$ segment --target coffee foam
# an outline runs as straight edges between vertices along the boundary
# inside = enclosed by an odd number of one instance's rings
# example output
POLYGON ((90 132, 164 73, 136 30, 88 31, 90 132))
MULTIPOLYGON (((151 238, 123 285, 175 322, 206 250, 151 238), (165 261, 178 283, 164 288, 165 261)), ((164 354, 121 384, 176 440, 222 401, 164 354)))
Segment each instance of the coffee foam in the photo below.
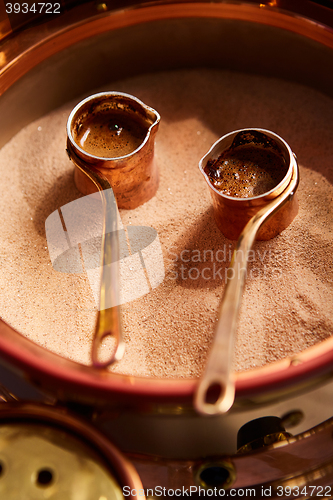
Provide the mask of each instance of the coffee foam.
POLYGON ((121 157, 129 154, 136 150, 142 143, 147 133, 147 129, 135 115, 127 115, 123 112, 111 109, 106 111, 95 111, 83 119, 74 136, 75 143, 88 153, 98 157, 109 158, 121 157))
POLYGON ((253 145, 246 145, 235 148, 230 148, 225 151, 215 160, 208 161, 204 170, 208 176, 211 184, 223 194, 234 197, 243 198, 258 196, 263 194, 275 188, 283 179, 287 172, 288 168, 282 155, 264 147, 253 145))

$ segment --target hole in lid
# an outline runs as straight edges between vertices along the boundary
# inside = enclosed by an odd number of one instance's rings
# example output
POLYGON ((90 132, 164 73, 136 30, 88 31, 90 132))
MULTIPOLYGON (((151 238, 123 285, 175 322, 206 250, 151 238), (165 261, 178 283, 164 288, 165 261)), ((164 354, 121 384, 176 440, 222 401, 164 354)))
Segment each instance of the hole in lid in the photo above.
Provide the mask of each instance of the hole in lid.
POLYGON ((211 404, 215 404, 218 400, 222 394, 224 390, 223 386, 218 382, 215 382, 211 383, 206 392, 205 401, 206 403, 211 404))
POLYGON ((5 467, 4 469, 4 464, 0 459, 0 477, 2 477, 4 473, 5 467))
POLYGON ((37 485, 41 487, 46 487, 50 485, 53 481, 54 477, 53 471, 51 469, 45 468, 46 469, 41 469, 37 472, 37 476, 36 481, 37 485))
POLYGON ((204 469, 200 474, 200 478, 203 483, 206 487, 221 487, 225 486, 228 482, 230 478, 230 472, 226 467, 215 465, 217 466, 211 466, 204 469))

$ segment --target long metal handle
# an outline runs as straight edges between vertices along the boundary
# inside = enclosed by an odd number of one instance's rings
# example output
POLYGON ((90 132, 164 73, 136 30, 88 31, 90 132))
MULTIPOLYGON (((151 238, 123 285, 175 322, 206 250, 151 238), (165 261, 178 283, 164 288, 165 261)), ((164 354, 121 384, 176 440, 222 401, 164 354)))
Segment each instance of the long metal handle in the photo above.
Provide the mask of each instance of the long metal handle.
POLYGON ((258 212, 246 225, 239 238, 234 251, 231 265, 228 271, 228 276, 223 298, 221 303, 218 322, 215 335, 204 373, 199 382, 195 395, 194 404, 197 411, 202 414, 207 415, 223 414, 228 411, 234 402, 235 392, 234 376, 232 371, 234 343, 238 315, 240 306, 247 272, 248 256, 260 227, 288 201, 293 197, 299 182, 299 177, 297 161, 295 160, 291 181, 285 191, 258 212), (211 396, 212 402, 208 401, 211 396))
POLYGON ((117 235, 118 226, 117 215, 117 207, 111 186, 106 179, 85 165, 72 150, 69 145, 67 151, 70 158, 81 171, 94 183, 102 198, 104 211, 102 236, 101 255, 100 305, 97 317, 94 335, 92 345, 91 357, 93 366, 99 368, 106 368, 114 362, 119 360, 123 357, 125 346, 122 336, 121 320, 119 306, 119 243, 117 235), (99 351, 102 341, 109 336, 115 339, 116 344, 110 357, 104 361, 100 361, 99 356, 99 351), (112 272, 109 265, 111 261, 113 263, 112 272), (108 304, 116 304, 108 308, 108 304), (111 230, 106 232, 106 227, 111 230))

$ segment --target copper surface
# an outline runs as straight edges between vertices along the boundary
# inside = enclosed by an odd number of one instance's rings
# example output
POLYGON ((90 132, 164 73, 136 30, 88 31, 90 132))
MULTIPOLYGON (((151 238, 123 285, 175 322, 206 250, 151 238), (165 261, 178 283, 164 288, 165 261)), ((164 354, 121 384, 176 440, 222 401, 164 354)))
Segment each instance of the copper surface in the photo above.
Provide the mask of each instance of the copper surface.
MULTIPOLYGON (((31 28, 16 34, 14 38, 6 37, 1 44, 4 63, 0 71, 0 96, 40 62, 78 42, 108 31, 145 23, 169 19, 198 18, 230 19, 251 22, 280 28, 315 41, 329 48, 333 49, 333 32, 331 28, 309 19, 273 7, 244 3, 187 2, 162 2, 98 14, 91 4, 81 6, 74 12, 67 13, 58 19, 37 28, 31 28)), ((134 377, 100 372, 92 368, 65 359, 34 344, 1 320, 0 327, 0 342, 1 358, 26 378, 56 394, 61 400, 74 399, 111 406, 130 397, 133 404, 144 406, 148 402, 168 403, 176 402, 190 406, 197 380, 192 379, 172 380, 134 377), (112 400, 108 397, 110 393, 114 394, 112 400)), ((301 390, 315 386, 333 375, 333 338, 329 338, 299 354, 257 369, 236 374, 236 402, 238 406, 260 404, 296 394, 301 390)))
MULTIPOLYGON (((1 2, 0 5, 0 40, 4 38, 12 32, 12 31, 9 19, 7 15, 6 10, 5 2, 1 2)), ((1 55, 0 57, 0 68, 4 65, 4 61, 1 60, 1 55)))
POLYGON ((315 23, 310 19, 306 19, 263 3, 249 4, 245 2, 238 4, 202 2, 189 2, 185 0, 176 3, 164 2, 159 2, 155 5, 135 4, 131 7, 100 14, 95 4, 84 5, 73 11, 66 13, 59 18, 36 29, 28 29, 18 34, 15 45, 9 40, 4 39, 1 49, 4 54, 6 64, 1 68, 0 95, 26 73, 40 62, 54 54, 78 42, 107 31, 142 23, 165 19, 178 19, 190 17, 224 19, 234 19, 264 24, 289 30, 312 39, 328 47, 333 48, 332 28, 319 23, 315 23))
MULTIPOLYGON (((237 498, 245 496, 245 488, 252 488, 252 492, 248 490, 246 497, 276 499, 290 497, 284 489, 289 486, 292 498, 312 498, 311 495, 305 497, 305 490, 301 493, 302 488, 313 486, 312 495, 325 497, 324 492, 317 487, 333 486, 333 450, 331 445, 332 437, 333 420, 330 419, 304 433, 263 448, 257 451, 226 457, 216 457, 212 456, 199 460, 175 461, 131 455, 131 460, 135 466, 146 488, 153 488, 160 485, 177 489, 199 486, 199 481, 196 472, 205 465, 218 466, 225 460, 233 470, 230 483, 227 488, 232 488, 233 492, 225 491, 225 496, 233 496, 237 498), (169 478, 170 484, 165 478, 169 478)), ((326 492, 332 492, 331 488, 327 488, 326 492)), ((217 486, 217 491, 224 486, 217 486)))
POLYGON ((264 499, 263 489, 270 490, 269 498, 288 498, 281 493, 281 488, 294 487, 292 498, 306 498, 300 491, 304 487, 333 486, 333 449, 331 445, 332 440, 333 420, 332 418, 305 432, 276 443, 264 447, 257 451, 227 456, 208 456, 200 459, 172 460, 157 456, 147 456, 131 453, 123 454, 99 431, 86 420, 72 413, 65 408, 25 403, 2 403, 0 407, 0 424, 14 424, 22 421, 26 424, 38 423, 68 432, 75 438, 82 440, 98 454, 101 461, 116 477, 120 485, 129 487, 132 491, 131 500, 143 498, 142 489, 166 488, 179 489, 195 488, 201 484, 197 473, 205 467, 224 465, 232 471, 227 488, 233 488, 233 496, 237 497, 237 489, 246 488, 253 488, 252 497, 264 499), (298 495, 295 487, 299 488, 298 495))

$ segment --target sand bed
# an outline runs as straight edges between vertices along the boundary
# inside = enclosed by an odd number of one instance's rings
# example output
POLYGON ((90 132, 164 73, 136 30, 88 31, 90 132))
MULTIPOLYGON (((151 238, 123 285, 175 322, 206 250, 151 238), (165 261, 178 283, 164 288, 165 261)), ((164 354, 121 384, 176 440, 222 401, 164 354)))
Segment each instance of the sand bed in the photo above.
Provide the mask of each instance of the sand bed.
MULTIPOLYGON (((122 373, 171 377, 197 377, 203 368, 216 322, 218 305, 223 294, 224 280, 234 244, 219 232, 214 222, 208 188, 198 168, 198 162, 218 137, 233 130, 248 127, 267 128, 282 136, 296 153, 300 164, 301 180, 298 192, 300 207, 299 214, 290 227, 272 241, 255 243, 240 316, 236 349, 236 370, 243 370, 260 366, 298 352, 330 336, 333 331, 333 274, 331 257, 333 196, 333 146, 331 134, 333 103, 329 98, 309 88, 279 80, 214 70, 186 70, 146 75, 115 83, 102 90, 117 90, 131 93, 156 109, 162 116, 156 143, 156 157, 160 171, 160 186, 155 198, 133 211, 120 211, 123 225, 150 226, 156 229, 163 252, 165 271, 163 283, 146 295, 122 306, 126 351, 124 358, 113 370, 122 373)), ((86 274, 65 274, 54 271, 50 260, 45 234, 45 221, 52 212, 80 196, 73 183, 73 167, 65 152, 67 119, 75 101, 25 127, 0 152, 0 171, 2 187, 0 202, 1 225, 0 250, 0 316, 20 332, 43 347, 79 362, 89 364, 90 348, 97 309, 86 274)))

